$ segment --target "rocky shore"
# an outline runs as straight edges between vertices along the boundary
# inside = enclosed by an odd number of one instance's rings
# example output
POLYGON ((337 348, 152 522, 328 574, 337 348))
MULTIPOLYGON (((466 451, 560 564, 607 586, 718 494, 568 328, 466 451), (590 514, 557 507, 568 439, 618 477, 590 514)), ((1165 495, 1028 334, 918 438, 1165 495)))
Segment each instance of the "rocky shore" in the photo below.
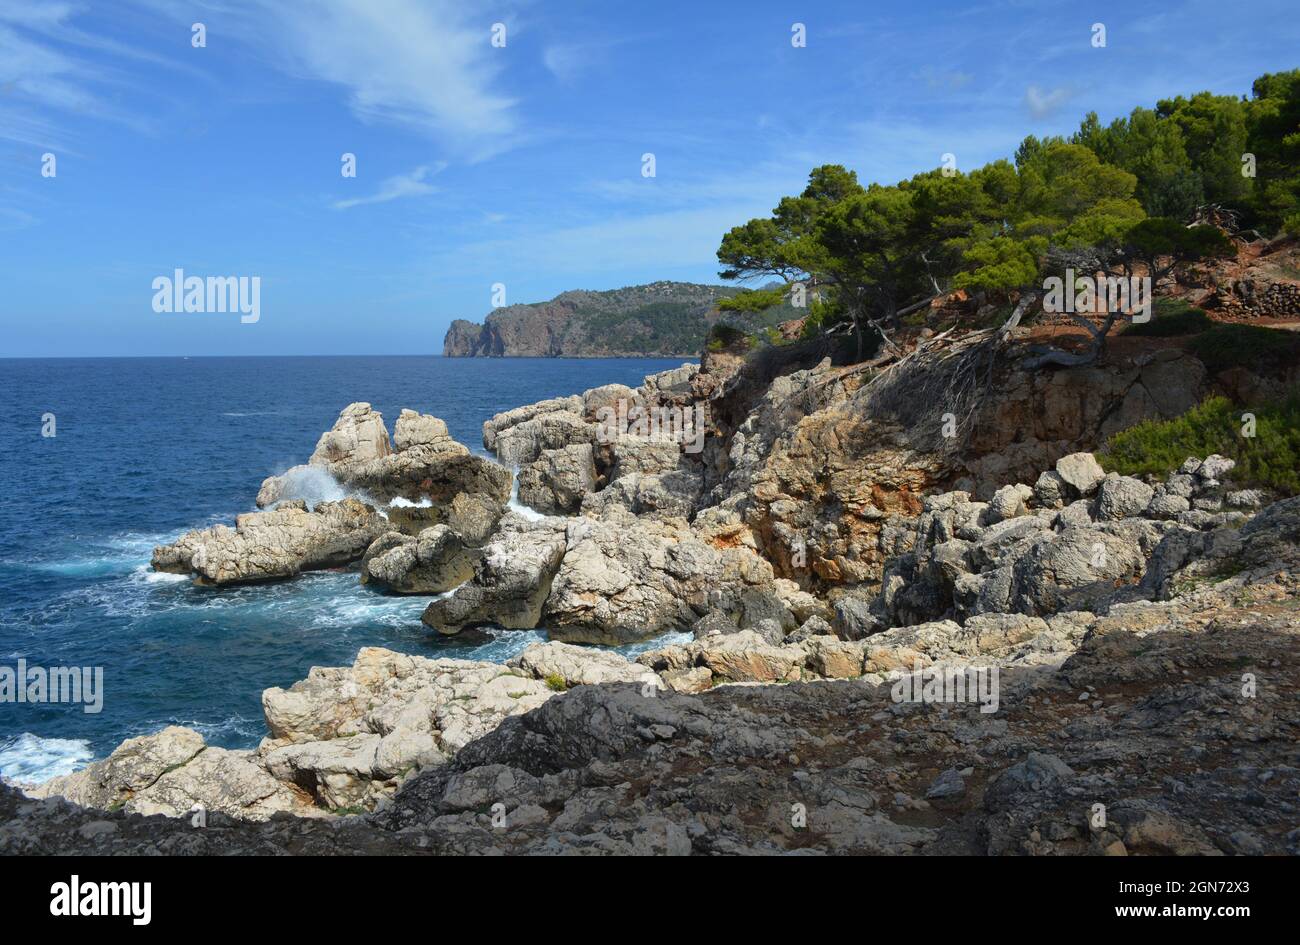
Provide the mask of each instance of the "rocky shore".
POLYGON ((611 385, 511 410, 484 423, 484 458, 451 439, 439 418, 403 410, 392 432, 367 403, 348 405, 305 464, 262 483, 255 511, 155 549, 152 566, 214 586, 289 579, 308 569, 347 567, 386 592, 431 597, 422 618, 431 633, 544 628, 550 638, 503 664, 410 656, 365 647, 350 667, 314 668, 306 680, 262 694, 268 735, 250 752, 206 746, 197 732, 175 727, 124 743, 109 758, 21 793, 0 786, 0 852, 331 853, 1298 853, 1300 602, 1300 501, 1238 486, 1226 457, 1194 456, 1167 477, 1140 479, 1106 472, 1092 452, 1109 434, 1142 420, 1176 417, 1223 380, 1176 349, 1103 366, 1023 374, 1013 362, 959 444, 935 441, 943 403, 884 399, 867 374, 819 360, 763 366, 718 356, 647 378, 639 388, 611 385), (593 645, 649 644, 634 660, 593 645), (343 496, 320 502, 322 480, 343 496))

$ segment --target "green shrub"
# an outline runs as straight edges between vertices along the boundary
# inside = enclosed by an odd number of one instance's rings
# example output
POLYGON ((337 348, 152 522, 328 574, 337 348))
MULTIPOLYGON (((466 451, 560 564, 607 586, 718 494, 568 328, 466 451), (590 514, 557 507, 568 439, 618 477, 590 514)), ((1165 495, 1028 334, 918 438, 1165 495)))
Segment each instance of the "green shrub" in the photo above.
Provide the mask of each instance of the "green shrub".
POLYGON ((563 692, 567 691, 569 687, 564 677, 557 673, 547 674, 544 681, 549 689, 556 692, 563 692))
POLYGON ((722 311, 742 313, 754 313, 761 312, 784 303, 792 288, 787 285, 780 285, 772 287, 755 290, 744 289, 733 297, 720 299, 717 307, 722 311))
POLYGON ((1122 330, 1124 335, 1151 337, 1165 337, 1198 334, 1211 329, 1214 323, 1203 310, 1192 306, 1180 299, 1160 299, 1155 302, 1153 317, 1150 321, 1143 323, 1130 323, 1122 330))
POLYGON ((1178 468, 1190 456, 1202 458, 1214 452, 1232 458, 1237 464, 1230 477, 1236 484, 1269 488, 1289 495, 1300 494, 1300 389, 1281 402, 1241 408, 1222 396, 1213 396, 1173 421, 1145 421, 1110 438, 1097 455, 1104 469, 1127 475, 1166 475, 1178 468), (1254 437, 1243 436, 1244 413, 1253 413, 1255 420, 1254 437))
POLYGON ((710 329, 707 347, 712 351, 719 351, 735 347, 749 348, 753 342, 745 331, 729 324, 718 322, 710 329))
POLYGON ((1196 337, 1190 345, 1192 351, 1212 374, 1233 367, 1247 367, 1253 370, 1276 368, 1300 356, 1300 334, 1282 330, 1242 324, 1219 324, 1196 337))

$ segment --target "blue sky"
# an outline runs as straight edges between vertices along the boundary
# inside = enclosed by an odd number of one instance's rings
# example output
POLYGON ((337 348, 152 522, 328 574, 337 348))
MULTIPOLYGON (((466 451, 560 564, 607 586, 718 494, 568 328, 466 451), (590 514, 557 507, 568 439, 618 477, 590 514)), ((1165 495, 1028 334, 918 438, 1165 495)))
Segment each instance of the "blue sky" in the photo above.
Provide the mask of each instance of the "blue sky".
POLYGON ((0 1, 0 356, 437 353, 452 318, 480 320, 490 309, 492 284, 504 283, 508 302, 541 301, 569 288, 610 288, 660 279, 718 282, 715 254, 721 233, 799 190, 812 165, 843 162, 866 180, 896 181, 953 153, 963 169, 1011 154, 1024 134, 1069 133, 1088 109, 1107 120, 1158 98, 1205 89, 1242 95, 1257 74, 1300 66, 1300 20, 1293 0, 1163 3, 1158 14, 1132 2, 840 2, 648 3, 438 0, 0 1), (179 267, 191 275, 260 276, 261 321, 242 325, 237 315, 154 313, 152 280, 179 267), (357 155, 356 179, 339 173, 344 152, 357 155), (790 45, 793 23, 806 24, 807 48, 790 45), (1106 24, 1106 48, 1090 45, 1094 22, 1106 24), (44 153, 56 154, 57 176, 40 175, 44 153), (195 21, 206 26, 206 48, 190 44, 195 21), (640 173, 645 152, 656 155, 656 177, 640 173), (491 44, 494 23, 506 24, 504 49, 491 44))

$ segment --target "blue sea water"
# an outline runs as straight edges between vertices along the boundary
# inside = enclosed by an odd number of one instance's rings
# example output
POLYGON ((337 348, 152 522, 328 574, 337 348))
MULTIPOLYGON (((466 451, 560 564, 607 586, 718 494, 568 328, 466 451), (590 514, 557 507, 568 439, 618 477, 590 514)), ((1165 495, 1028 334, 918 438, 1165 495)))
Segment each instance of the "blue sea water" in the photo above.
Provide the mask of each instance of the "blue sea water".
POLYGON ((265 734, 260 705, 261 690, 302 680, 312 665, 349 665, 361 646, 380 645, 417 655, 506 660, 545 632, 497 631, 470 644, 433 635, 418 620, 429 599, 385 595, 360 585, 355 570, 313 572, 287 582, 230 589, 198 588, 179 576, 155 574, 147 566, 152 548, 190 529, 233 520, 236 513, 251 510, 262 478, 307 460, 320 434, 349 402, 369 400, 391 426, 403 406, 440 416, 456 439, 481 452, 481 422, 501 410, 607 383, 639 384, 645 375, 680 365, 681 360, 458 359, 362 356, 0 360, 0 460, 4 467, 0 522, 0 665, 104 667, 104 705, 97 715, 74 705, 0 703, 0 776, 32 782, 72 770, 110 752, 121 740, 177 723, 194 727, 213 745, 250 748, 265 734), (41 435, 45 414, 54 414, 55 437, 41 435))

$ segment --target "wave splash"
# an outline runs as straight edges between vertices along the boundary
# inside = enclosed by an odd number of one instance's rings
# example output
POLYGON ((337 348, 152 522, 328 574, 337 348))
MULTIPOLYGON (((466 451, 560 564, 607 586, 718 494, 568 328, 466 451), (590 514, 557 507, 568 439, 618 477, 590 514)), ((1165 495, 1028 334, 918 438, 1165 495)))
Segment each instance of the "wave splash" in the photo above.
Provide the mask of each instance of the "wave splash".
POLYGON ((350 494, 329 472, 318 466, 303 465, 291 468, 280 477, 282 485, 279 495, 279 501, 300 499, 306 502, 309 508, 314 509, 322 502, 330 502, 342 500, 350 494))
POLYGON ((79 739, 43 738, 30 733, 24 733, 15 737, 0 740, 0 775, 7 780, 21 784, 36 784, 57 776, 69 774, 83 767, 94 758, 88 741, 79 739))

